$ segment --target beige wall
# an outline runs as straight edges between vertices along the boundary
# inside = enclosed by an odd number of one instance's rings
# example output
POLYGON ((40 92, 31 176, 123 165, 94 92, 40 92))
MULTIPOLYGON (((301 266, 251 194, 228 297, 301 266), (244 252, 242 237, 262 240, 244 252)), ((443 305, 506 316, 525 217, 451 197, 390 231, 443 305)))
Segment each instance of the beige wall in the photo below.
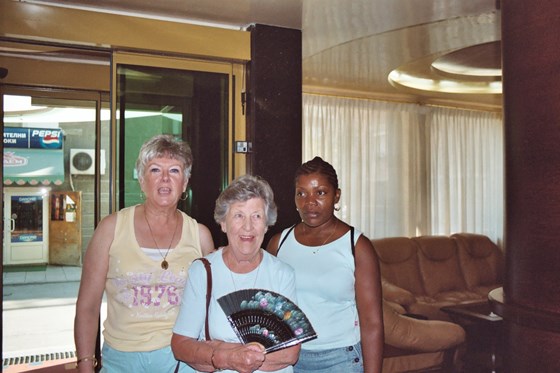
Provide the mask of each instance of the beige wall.
POLYGON ((15 40, 39 41, 64 45, 71 45, 102 50, 111 50, 148 51, 234 61, 248 61, 250 57, 250 32, 227 29, 119 15, 20 2, 2 1, 0 5, 0 12, 2 19, 0 23, 0 37, 15 40))

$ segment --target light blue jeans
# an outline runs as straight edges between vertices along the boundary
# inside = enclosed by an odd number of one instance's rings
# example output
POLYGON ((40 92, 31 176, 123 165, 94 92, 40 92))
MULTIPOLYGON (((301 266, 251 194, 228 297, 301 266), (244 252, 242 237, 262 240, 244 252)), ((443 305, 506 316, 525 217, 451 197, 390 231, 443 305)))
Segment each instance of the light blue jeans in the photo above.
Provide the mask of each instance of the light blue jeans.
POLYGON ((357 345, 340 348, 316 351, 312 351, 301 349, 299 359, 294 368, 294 373, 363 373, 363 359, 361 345, 359 342, 357 345))
MULTIPOLYGON (((174 373, 177 363, 170 346, 165 347, 157 350, 144 352, 125 352, 113 349, 104 343, 102 350, 102 367, 101 372, 106 373, 142 373, 152 373, 156 372, 160 373, 174 373)), ((195 372, 191 367, 184 363, 180 363, 179 373, 191 373, 195 372)))

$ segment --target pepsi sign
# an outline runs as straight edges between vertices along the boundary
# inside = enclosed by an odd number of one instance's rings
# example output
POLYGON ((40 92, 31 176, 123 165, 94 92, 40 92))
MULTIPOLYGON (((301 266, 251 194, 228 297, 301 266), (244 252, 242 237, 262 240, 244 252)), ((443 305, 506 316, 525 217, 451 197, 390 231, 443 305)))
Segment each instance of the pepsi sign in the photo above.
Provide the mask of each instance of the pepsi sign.
POLYGON ((28 128, 12 127, 4 127, 3 142, 5 148, 18 148, 41 149, 63 149, 63 133, 61 129, 28 128))

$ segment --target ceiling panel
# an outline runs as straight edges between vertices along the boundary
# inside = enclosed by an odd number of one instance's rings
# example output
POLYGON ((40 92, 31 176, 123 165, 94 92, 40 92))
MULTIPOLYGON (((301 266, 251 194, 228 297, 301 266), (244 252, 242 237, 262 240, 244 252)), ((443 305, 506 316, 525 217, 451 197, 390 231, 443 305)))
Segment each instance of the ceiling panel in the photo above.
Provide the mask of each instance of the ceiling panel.
POLYGON ((302 11, 302 0, 40 0, 34 1, 29 2, 75 7, 83 9, 94 9, 99 11, 116 12, 155 18, 161 18, 178 21, 190 21, 217 24, 228 27, 243 28, 253 23, 259 23, 290 28, 301 29, 302 11))
MULTIPOLYGON (((476 45, 500 40, 500 19, 495 0, 313 0, 166 0, 162 1, 146 0, 42 0, 34 2, 134 15, 185 22, 204 23, 224 27, 242 29, 253 23, 265 24, 302 30, 303 70, 304 89, 356 92, 366 95, 408 96, 407 100, 419 101, 431 96, 442 96, 429 91, 403 89, 401 85, 389 83, 388 76, 393 70, 403 68, 408 76, 417 75, 435 80, 449 78, 430 68, 432 61, 442 55, 476 45)), ((488 101, 488 97, 479 94, 467 96, 470 101, 488 101)), ((500 64, 500 54, 491 57, 493 65, 500 64)), ((450 93, 449 99, 462 98, 450 93)))

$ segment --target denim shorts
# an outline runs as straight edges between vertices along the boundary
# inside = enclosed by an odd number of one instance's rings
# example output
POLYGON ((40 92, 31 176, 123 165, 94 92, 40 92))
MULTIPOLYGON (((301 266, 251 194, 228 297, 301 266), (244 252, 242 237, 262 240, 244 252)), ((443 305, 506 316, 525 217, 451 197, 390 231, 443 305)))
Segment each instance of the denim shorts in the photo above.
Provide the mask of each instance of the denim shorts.
POLYGON ((363 373, 363 360, 361 344, 359 343, 353 346, 333 349, 312 351, 302 349, 297 363, 294 367, 294 373, 363 373))
MULTIPOLYGON (((138 352, 127 352, 116 350, 104 344, 102 350, 102 367, 101 372, 106 373, 142 373, 140 372, 151 373, 157 372, 166 373, 174 373, 177 363, 170 346, 165 347, 154 351, 138 352)), ((184 363, 180 363, 179 373, 192 373, 195 371, 192 368, 184 363)))

